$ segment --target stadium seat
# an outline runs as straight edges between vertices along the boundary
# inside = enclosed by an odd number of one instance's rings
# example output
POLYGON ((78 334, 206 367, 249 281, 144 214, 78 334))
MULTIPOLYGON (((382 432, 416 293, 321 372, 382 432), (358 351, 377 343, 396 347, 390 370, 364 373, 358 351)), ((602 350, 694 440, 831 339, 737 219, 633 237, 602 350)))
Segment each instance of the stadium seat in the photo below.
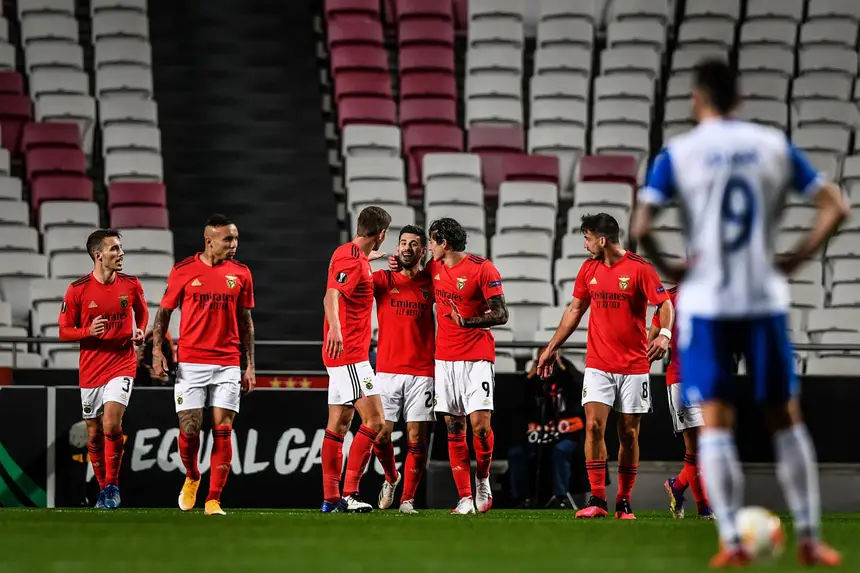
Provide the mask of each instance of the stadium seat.
POLYGON ((679 45, 688 46, 692 45, 701 46, 715 46, 719 48, 730 49, 734 46, 735 36, 735 29, 734 22, 717 20, 686 20, 681 23, 678 34, 678 39, 679 45))
POLYGON ((152 67, 152 48, 149 42, 126 38, 113 38, 98 41, 95 45, 94 60, 96 70, 113 66, 136 66, 147 69, 152 67))
POLYGON ((424 154, 439 152, 457 152, 463 150, 463 138, 461 130, 457 127, 448 125, 412 125, 403 130, 404 137, 403 142, 406 154, 416 158, 419 167, 424 154))
POLYGON ((18 0, 18 18, 20 19, 27 15, 47 13, 60 13, 74 16, 75 11, 75 4, 74 0, 18 0))
POLYGON ((444 98, 403 99, 400 104, 400 124, 404 129, 412 125, 425 124, 439 124, 451 126, 457 126, 457 105, 455 100, 444 98))
POLYGON ((466 83, 466 95, 467 101, 477 98, 490 99, 510 99, 519 102, 522 98, 522 82, 520 78, 507 74, 480 74, 469 77, 466 83))
POLYGON ((94 200, 92 181, 86 177, 78 175, 66 175, 44 174, 31 183, 31 202, 33 210, 38 211, 43 202, 50 201, 83 201, 88 202, 94 200))
POLYGON ((664 25, 656 20, 648 20, 634 19, 610 22, 607 28, 607 48, 619 48, 632 47, 655 50, 662 53, 666 44, 666 31, 664 25))
POLYGON ((585 181, 598 181, 627 183, 636 186, 638 169, 635 157, 629 156, 584 156, 580 162, 580 180, 585 181))
POLYGON ((753 72, 749 72, 740 75, 740 83, 741 95, 744 100, 753 99, 769 99, 779 101, 786 101, 789 91, 790 78, 767 73, 763 74, 753 72))
POLYGON ((576 186, 575 205, 580 206, 612 205, 624 208, 628 210, 632 209, 634 192, 630 185, 623 183, 618 183, 599 181, 583 181, 576 186))
POLYGON ((14 71, 0 71, 0 94, 6 94, 15 95, 23 93, 23 80, 22 75, 14 71))
POLYGON ((328 22, 327 31, 327 40, 329 49, 345 46, 373 46, 382 47, 384 43, 382 24, 379 20, 360 15, 350 16, 345 15, 328 22))
POLYGON ((809 2, 808 8, 807 19, 812 20, 822 18, 829 19, 827 20, 844 18, 856 21, 860 20, 860 7, 851 1, 847 2, 843 0, 818 0, 814 2, 809 2))
POLYGON ((466 230, 471 235, 473 234, 486 235, 486 213, 483 206, 470 205, 436 204, 426 208, 426 220, 431 222, 446 217, 450 217, 458 221, 466 230))
POLYGON ((39 231, 44 234, 47 230, 54 226, 72 226, 99 227, 99 206, 95 202, 75 201, 43 201, 39 208, 39 231))
POLYGON ((510 19, 523 21, 525 18, 525 0, 470 0, 468 4, 468 11, 470 22, 483 19, 499 20, 510 19))
POLYGON ((540 233, 509 231, 505 233, 496 233, 491 240, 491 255, 494 260, 511 257, 523 258, 534 257, 550 260, 552 252, 552 238, 547 235, 540 233))
POLYGON ((426 73, 411 73, 401 77, 400 89, 401 107, 405 100, 413 98, 443 98, 456 101, 457 97, 456 79, 454 74, 434 72, 426 73))
POLYGON ((80 130, 83 143, 83 149, 87 155, 91 154, 94 134, 93 126, 95 122, 96 112, 95 100, 91 96, 83 94, 47 94, 38 98, 35 103, 35 117, 38 122, 72 122, 77 124, 80 130))
POLYGON ((0 205, 5 205, 5 201, 22 201, 22 183, 19 178, 2 175, 0 175, 0 201, 0 205))
POLYGON ((607 75, 617 73, 642 73, 647 75, 651 78, 656 78, 660 76, 660 54, 655 51, 629 47, 622 48, 612 48, 604 50, 601 54, 600 63, 600 75, 607 75))
POLYGON ((524 256, 508 256, 506 257, 499 257, 494 260, 495 265, 499 271, 503 281, 506 282, 512 280, 545 283, 551 275, 551 262, 548 258, 524 256))
MULTIPOLYGON (((16 47, 6 42, 0 36, 0 72, 13 72, 16 68, 16 47)), ((2 26, 3 21, 0 15, 0 26, 2 26)))
POLYGON ((37 253, 39 250, 39 236, 38 231, 34 228, 26 226, 12 226, 0 225, 0 250, 9 251, 20 251, 37 253))
POLYGON ((81 269, 89 269, 92 265, 92 261, 88 253, 84 252, 68 252, 55 254, 49 258, 50 274, 51 278, 59 280, 67 280, 71 281, 76 280, 86 273, 81 269))
POLYGON ((92 17, 92 40, 94 44, 106 39, 121 38, 133 38, 145 41, 149 39, 149 21, 146 14, 129 11, 96 12, 92 17))
POLYGON ((143 125, 111 125, 103 130, 103 151, 105 155, 115 152, 130 151, 149 151, 157 154, 161 154, 161 134, 158 127, 143 125))
POLYGON ((392 96, 392 89, 389 75, 380 71, 351 71, 339 74, 336 78, 334 88, 335 102, 339 103, 348 97, 367 98, 381 98, 389 101, 392 96))
POLYGON ((0 173, 4 176, 8 176, 11 172, 11 163, 9 151, 5 149, 0 149, 0 173))
POLYGON ((756 46, 741 49, 738 58, 738 72, 749 72, 770 73, 793 77, 795 68, 795 54, 792 48, 784 46, 756 46))
POLYGON ((592 61, 591 49, 578 46, 551 46, 535 50, 534 65, 535 75, 543 75, 566 76, 577 75, 586 78, 591 77, 592 61))
POLYGON ((743 119, 756 122, 776 128, 784 131, 788 129, 788 120, 789 110, 786 104, 776 101, 753 100, 745 102, 738 115, 743 119))
POLYGON ((598 155, 632 155, 639 161, 648 155, 650 147, 650 135, 648 126, 629 124, 619 124, 609 123, 594 127, 592 131, 592 152, 598 155))
POLYGON ((174 264, 174 259, 171 254, 159 253, 137 253, 132 257, 128 257, 126 260, 125 268, 129 274, 142 278, 158 280, 166 280, 174 264))
POLYGON ((32 42, 43 41, 49 41, 62 42, 75 45, 79 45, 79 32, 77 20, 73 14, 59 13, 55 14, 41 13, 34 13, 21 18, 21 35, 22 43, 25 47, 32 42))
POLYGON ((595 15, 595 0, 542 0, 540 3, 540 11, 539 16, 540 22, 551 21, 557 19, 582 19, 592 23, 595 15))
POLYGON ((436 20, 453 23, 454 19, 453 2, 438 2, 434 0, 395 0, 397 20, 402 23, 415 20, 422 21, 431 21, 436 20))
POLYGON ((521 127, 515 126, 493 126, 477 125, 471 127, 468 132, 468 151, 476 153, 515 152, 523 152, 525 148, 524 133, 521 127))
POLYGON ((399 51, 399 69, 401 77, 415 73, 445 73, 453 76, 455 72, 454 59, 454 49, 440 46, 404 46, 399 51))
POLYGON ((621 239, 627 241, 630 219, 630 209, 622 206, 599 202, 597 203, 591 203, 575 205, 568 210, 568 224, 567 229, 569 233, 577 236, 581 236, 580 232, 581 220, 584 215, 593 215, 599 213, 605 213, 610 215, 618 222, 621 233, 621 239))
POLYGON ((558 188, 559 180, 559 161, 557 157, 544 155, 523 155, 513 155, 505 163, 503 173, 503 181, 531 181, 552 183, 558 188))
POLYGON ((513 99, 481 98, 471 98, 466 101, 466 122, 470 127, 476 124, 487 125, 522 125, 524 116, 523 106, 521 101, 513 99))
POLYGON ((164 183, 149 182, 119 181, 111 184, 108 189, 108 208, 112 210, 116 207, 129 206, 153 206, 166 207, 167 203, 166 198, 166 189, 164 183))
POLYGON ((609 16, 611 20, 642 19, 653 19, 665 23, 669 23, 672 17, 669 8, 669 4, 662 0, 615 0, 610 7, 609 16))
POLYGON ((401 157, 347 156, 345 161, 346 183, 348 188, 356 181, 378 181, 383 180, 405 181, 404 165, 401 157))
POLYGON ((81 46, 49 41, 36 41, 27 45, 25 49, 26 72, 31 75, 34 71, 41 70, 65 69, 84 70, 84 59, 83 50, 81 46))
POLYGON ((397 123, 395 101, 379 98, 368 98, 348 97, 341 100, 338 105, 338 127, 341 131, 347 124, 393 125, 397 123))
POLYGON ((61 147, 80 148, 81 144, 81 135, 77 125, 70 123, 48 122, 28 123, 24 128, 22 143, 22 147, 25 152, 38 148, 49 147, 61 147))
POLYGON ((331 21, 338 16, 347 15, 362 15, 378 20, 380 16, 380 4, 378 0, 325 0, 325 17, 331 21))
POLYGON ((726 0, 718 4, 714 4, 706 0, 687 0, 686 4, 685 17, 686 20, 703 19, 707 21, 724 20, 735 22, 740 19, 741 11, 741 0, 726 0))
POLYGON ((860 357, 847 354, 843 355, 832 355, 810 358, 807 364, 805 375, 812 376, 840 376, 849 373, 856 372, 860 366, 860 357))
POLYGON ((858 32, 858 21, 850 19, 828 19, 809 20, 800 26, 800 44, 806 47, 818 45, 847 47, 851 49, 856 49, 858 32))
POLYGON ((747 9, 746 16, 747 20, 764 18, 777 19, 785 19, 794 22, 800 22, 803 18, 804 5, 806 4, 806 0, 747 0, 747 9))
POLYGON ((49 174, 55 174, 84 175, 86 171, 86 158, 82 150, 71 148, 35 148, 26 153, 27 180, 32 181, 42 175, 49 174))
POLYGON ((589 99, 590 82, 588 77, 577 74, 552 74, 548 75, 534 75, 531 79, 531 95, 532 101, 543 99, 573 99, 585 102, 589 99))
POLYGON ((29 74, 30 94, 36 100, 49 94, 67 94, 90 95, 89 78, 86 72, 80 70, 66 69, 38 69, 29 74))
MULTIPOLYGON (((494 46, 469 49, 466 63, 467 69, 467 76, 484 73, 498 74, 503 73, 522 78, 523 70, 523 53, 521 48, 510 46, 494 46)), ((536 57, 537 58, 542 51, 538 51, 536 57)))
POLYGON ((357 125, 353 124, 345 127, 341 134, 341 155, 374 155, 401 156, 401 130, 395 126, 373 125, 357 125))
POLYGON ((398 47, 415 46, 441 46, 454 49, 455 29, 452 22, 430 19, 410 19, 399 22, 398 29, 398 47))
POLYGON ((572 46, 591 47, 594 42, 594 29, 593 24, 590 20, 575 18, 555 18, 553 19, 539 21, 537 28, 537 45, 539 49, 555 46, 572 46))
POLYGON ((400 205, 406 205, 407 201, 406 187, 403 181, 388 180, 384 181, 356 181, 350 184, 347 190, 347 209, 351 211, 360 210, 364 207, 371 205, 385 205, 389 204, 400 205))
POLYGON ((423 183, 427 184, 435 179, 462 178, 469 179, 480 182, 481 178, 481 159, 479 155, 470 153, 430 153, 423 156, 423 183))
POLYGON ((555 305, 555 292, 549 281, 540 282, 532 281, 510 280, 505 283, 505 296, 510 315, 509 322, 513 324, 514 340, 530 340, 537 329, 541 308, 555 305))
POLYGON ((4 201, 0 210, 0 226, 28 226, 30 218, 29 210, 25 201, 4 201))
POLYGON ((50 257, 58 253, 66 253, 70 252, 87 253, 86 246, 88 236, 97 229, 94 227, 82 227, 53 227, 47 230, 44 236, 44 253, 50 257))
POLYGON ((91 15, 101 12, 122 11, 130 11, 142 13, 147 13, 147 0, 91 0, 90 4, 91 10, 91 15))
POLYGON ((348 72, 371 72, 388 73, 388 68, 387 54, 382 47, 361 46, 342 46, 333 48, 330 52, 331 71, 337 85, 339 75, 348 72))
POLYGON ((163 181, 162 157, 158 154, 134 152, 115 152, 105 156, 105 182, 109 184, 115 181, 163 181))
POLYGON ((111 125, 130 123, 135 124, 158 125, 158 108, 155 101, 136 98, 109 98, 99 101, 99 121, 103 129, 111 125))
POLYGON ((588 105, 583 101, 573 99, 569 100, 557 99, 539 99, 533 101, 531 107, 531 127, 552 126, 569 126, 585 128, 588 126, 588 105))
POLYGON ((808 73, 828 73, 842 74, 852 77, 857 76, 858 64, 858 54, 856 49, 832 46, 823 47, 814 46, 801 48, 799 52, 798 63, 798 70, 799 74, 808 73))
MULTIPOLYGON (((443 178, 436 177, 426 183, 424 189, 424 201, 425 209, 432 206, 445 205, 469 205, 484 206, 484 190, 479 179, 447 177, 443 178)), ((433 156, 428 154, 425 159, 425 167, 427 158, 433 156)))
POLYGON ((152 72, 147 69, 132 65, 115 65, 117 66, 104 67, 96 70, 96 94, 99 99, 103 99, 113 96, 134 96, 149 99, 153 97, 153 85, 152 72))
POLYGON ((32 118, 31 100, 25 95, 0 95, 0 135, 2 135, 2 147, 14 155, 19 154, 24 125, 32 118))
POLYGON ((145 278, 140 280, 143 289, 144 297, 147 306, 159 306, 167 286, 167 281, 156 278, 145 278))
POLYGON ((124 206, 113 208, 110 213, 111 226, 115 228, 125 228, 170 229, 168 211, 165 207, 145 206, 124 206))
POLYGON ((822 77, 819 74, 814 73, 806 75, 802 75, 794 79, 792 83, 792 92, 791 96, 793 101, 801 101, 805 99, 838 99, 849 100, 854 87, 855 79, 845 75, 839 74, 829 74, 826 81, 822 81, 822 77))
POLYGON ((742 47, 753 46, 763 46, 777 44, 792 48, 797 44, 798 28, 796 23, 790 20, 780 19, 759 19, 745 22, 740 29, 739 43, 742 47))
POLYGON ((555 237, 556 209, 543 205, 528 205, 526 206, 499 207, 496 214, 496 223, 497 233, 501 234, 512 231, 521 231, 545 234, 551 237, 555 237))
POLYGON ((520 205, 543 205, 551 207, 555 209, 558 205, 558 189, 555 184, 547 182, 539 182, 535 180, 528 179, 521 181, 513 180, 509 180, 502 183, 499 188, 499 206, 504 206, 508 207, 520 205))

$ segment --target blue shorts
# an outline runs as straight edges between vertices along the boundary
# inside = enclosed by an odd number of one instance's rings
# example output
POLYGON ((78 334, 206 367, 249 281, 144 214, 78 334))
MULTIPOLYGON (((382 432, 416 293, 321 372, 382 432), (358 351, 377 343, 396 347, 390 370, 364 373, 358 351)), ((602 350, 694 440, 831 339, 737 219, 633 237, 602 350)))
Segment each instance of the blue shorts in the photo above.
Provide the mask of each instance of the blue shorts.
POLYGON ((788 334, 788 316, 782 315, 745 319, 693 318, 678 326, 688 332, 679 332, 679 358, 686 399, 703 401, 719 399, 732 403, 738 398, 733 377, 734 366, 738 357, 745 358, 747 382, 753 385, 754 396, 757 402, 783 403, 796 396, 799 390, 791 344, 788 334))

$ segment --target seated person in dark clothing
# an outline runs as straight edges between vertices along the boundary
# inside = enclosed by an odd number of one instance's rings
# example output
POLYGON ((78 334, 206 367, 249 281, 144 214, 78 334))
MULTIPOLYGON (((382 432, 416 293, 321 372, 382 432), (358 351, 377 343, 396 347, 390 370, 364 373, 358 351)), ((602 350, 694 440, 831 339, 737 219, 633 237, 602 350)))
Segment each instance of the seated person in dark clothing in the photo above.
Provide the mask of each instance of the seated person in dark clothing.
MULTIPOLYGON (((135 381, 135 385, 144 386, 156 386, 167 385, 171 383, 169 377, 166 372, 162 377, 156 377, 152 366, 153 360, 152 358, 153 352, 152 329, 146 335, 144 344, 137 347, 138 359, 138 366, 135 381)), ((163 354, 168 364, 167 372, 173 371, 174 363, 173 343, 169 334, 166 333, 162 342, 162 348, 163 354)))
POLYGON ((510 481, 512 497, 519 501, 519 507, 530 507, 535 504, 532 484, 537 464, 539 447, 543 456, 549 456, 552 470, 552 497, 545 507, 576 509, 576 505, 569 491, 575 454, 581 447, 584 414, 577 396, 582 383, 582 373, 578 372, 571 362, 559 356, 551 377, 543 380, 536 374, 536 361, 532 365, 523 387, 523 396, 514 415, 514 421, 525 440, 510 449, 508 456, 510 481))

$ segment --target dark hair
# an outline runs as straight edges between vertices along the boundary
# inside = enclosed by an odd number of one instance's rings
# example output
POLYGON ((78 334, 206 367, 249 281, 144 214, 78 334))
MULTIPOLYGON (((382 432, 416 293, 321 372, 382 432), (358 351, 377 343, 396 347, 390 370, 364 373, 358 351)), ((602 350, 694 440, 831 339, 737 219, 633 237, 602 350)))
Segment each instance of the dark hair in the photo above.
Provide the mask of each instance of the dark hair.
POLYGON ((112 229, 99 229, 89 234, 86 244, 87 251, 93 261, 95 261, 95 252, 103 250, 103 240, 110 237, 115 237, 121 240, 121 234, 118 230, 112 229))
POLYGON ((596 214, 587 214, 582 216, 580 230, 582 234, 589 232, 599 237, 605 237, 609 243, 619 243, 620 231, 619 225, 616 219, 607 213, 598 213, 596 214))
POLYGON ((426 246, 427 242, 426 234, 423 228, 419 226, 413 225, 407 225, 400 230, 399 238, 406 234, 411 234, 416 235, 420 238, 422 247, 426 246))
POLYGON ((213 214, 208 219, 205 226, 208 227, 218 228, 234 224, 233 221, 224 215, 220 214, 213 214))
POLYGON ((378 235, 389 227, 391 222, 391 217, 389 213, 381 207, 375 206, 370 206, 363 209, 358 216, 356 234, 361 237, 372 237, 378 235))
POLYGON ((715 58, 708 58, 698 63, 694 68, 694 74, 693 87, 706 95, 711 106, 715 108, 721 115, 726 115, 736 107, 740 100, 737 75, 726 61, 715 58))
POLYGON ((448 245, 453 251, 460 252, 465 250, 467 242, 467 233, 464 227, 455 220, 451 218, 441 218, 432 223, 429 230, 430 237, 437 243, 441 243, 446 240, 448 245))

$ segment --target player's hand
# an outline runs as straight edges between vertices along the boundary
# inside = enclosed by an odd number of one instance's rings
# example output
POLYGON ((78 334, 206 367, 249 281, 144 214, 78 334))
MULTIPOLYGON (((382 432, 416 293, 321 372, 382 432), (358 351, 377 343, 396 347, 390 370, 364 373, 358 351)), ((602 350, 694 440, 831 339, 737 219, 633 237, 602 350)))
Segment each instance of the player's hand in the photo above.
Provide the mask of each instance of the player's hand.
POLYGON ((325 350, 328 357, 335 359, 340 358, 343 353, 344 347, 343 337, 339 326, 330 327, 326 338, 325 350))
POLYGON ((550 351, 549 349, 545 349, 541 354, 538 360, 537 367, 537 373, 542 378, 548 378, 552 373, 553 367, 558 358, 558 353, 554 351, 550 351))
POLYGON ((253 391, 256 385, 256 381, 255 372, 254 368, 248 368, 246 370, 241 381, 241 386, 243 395, 247 395, 253 391))
POLYGON ((401 272, 402 268, 397 257, 395 256, 389 256, 388 258, 389 270, 392 272, 401 272))
POLYGON ((138 328, 134 328, 133 333, 132 340, 133 344, 137 346, 141 346, 145 339, 145 334, 143 330, 138 328))
POLYGON ((101 316, 99 316, 94 319, 89 328, 88 334, 93 337, 98 337, 106 331, 107 319, 101 316))
POLYGON ((160 348, 159 349, 153 348, 152 365, 152 376, 161 380, 167 379, 167 369, 168 367, 167 362, 160 348))
POLYGON ((784 253, 776 256, 775 264, 782 274, 788 277, 793 275, 804 261, 792 253, 784 253))
POLYGON ((372 261, 383 258, 387 256, 386 253, 377 251, 372 251, 368 256, 368 261, 372 261))
POLYGON ((647 355, 649 362, 663 359, 667 353, 670 343, 669 339, 665 335, 660 334, 650 343, 647 351, 647 355))
POLYGON ((452 300, 450 304, 451 308, 451 312, 444 316, 449 318, 459 326, 463 327, 464 323, 463 318, 460 314, 458 309, 455 303, 452 300))

